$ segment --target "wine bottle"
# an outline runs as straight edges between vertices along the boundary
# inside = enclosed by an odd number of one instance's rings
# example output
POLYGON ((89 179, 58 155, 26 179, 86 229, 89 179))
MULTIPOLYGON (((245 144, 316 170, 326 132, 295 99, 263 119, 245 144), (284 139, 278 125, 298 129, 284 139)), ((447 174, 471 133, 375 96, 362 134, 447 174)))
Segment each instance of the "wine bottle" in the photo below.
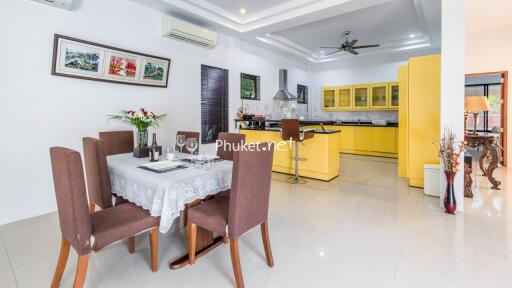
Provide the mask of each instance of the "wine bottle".
POLYGON ((153 162, 159 161, 159 149, 158 145, 156 141, 156 133, 153 133, 153 137, 152 144, 150 148, 150 161, 153 162))

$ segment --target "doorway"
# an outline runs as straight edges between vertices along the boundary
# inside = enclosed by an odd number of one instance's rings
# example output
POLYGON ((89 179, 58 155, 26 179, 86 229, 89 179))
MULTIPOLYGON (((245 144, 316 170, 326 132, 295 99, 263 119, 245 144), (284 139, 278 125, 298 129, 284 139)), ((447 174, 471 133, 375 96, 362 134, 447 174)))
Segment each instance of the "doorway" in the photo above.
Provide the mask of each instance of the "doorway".
MULTIPOLYGON (((495 133, 499 135, 499 144, 503 149, 502 165, 507 166, 507 111, 508 71, 498 72, 471 74, 467 74, 465 78, 465 97, 478 96, 483 96, 487 97, 491 110, 481 114, 477 123, 477 132, 488 133, 495 133)), ((469 116, 467 124, 468 129, 474 128, 474 118, 469 116)))

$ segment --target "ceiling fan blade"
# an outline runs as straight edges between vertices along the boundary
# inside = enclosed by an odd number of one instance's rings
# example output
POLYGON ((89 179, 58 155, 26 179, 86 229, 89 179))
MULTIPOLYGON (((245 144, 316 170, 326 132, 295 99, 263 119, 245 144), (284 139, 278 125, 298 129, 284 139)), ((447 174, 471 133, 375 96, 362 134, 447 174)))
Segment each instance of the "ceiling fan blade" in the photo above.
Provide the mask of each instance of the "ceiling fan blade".
POLYGON ((327 54, 324 55, 327 56, 328 56, 332 54, 337 53, 341 51, 342 51, 342 49, 338 49, 336 50, 331 52, 327 54))
POLYGON ((320 47, 318 48, 325 49, 340 49, 340 47, 320 47))
POLYGON ((351 47, 354 49, 371 48, 380 47, 380 45, 376 44, 378 45, 365 45, 351 47))
POLYGON ((356 44, 358 40, 357 39, 353 39, 347 46, 352 47, 356 44))
POLYGON ((358 55, 360 53, 358 52, 353 49, 350 49, 346 51, 349 52, 355 55, 358 55))

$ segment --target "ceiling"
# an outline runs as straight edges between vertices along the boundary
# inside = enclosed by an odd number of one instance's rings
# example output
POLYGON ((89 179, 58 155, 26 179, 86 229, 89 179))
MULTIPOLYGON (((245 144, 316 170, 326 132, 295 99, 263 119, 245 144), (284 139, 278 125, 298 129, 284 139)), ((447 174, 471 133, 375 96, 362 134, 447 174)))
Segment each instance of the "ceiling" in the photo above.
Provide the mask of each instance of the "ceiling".
POLYGON ((503 28, 512 27, 511 13, 512 9, 512 1, 508 0, 467 0, 466 5, 466 30, 468 34, 477 33, 500 29, 503 28))
POLYGON ((440 47, 441 12, 441 0, 130 0, 157 9, 165 13, 174 15, 254 44, 312 63, 321 63, 338 61, 352 57, 363 57, 370 55, 397 53, 425 50, 440 47), (358 39, 358 45, 381 44, 381 47, 359 50, 360 56, 354 56, 343 52, 324 57, 329 51, 318 47, 323 46, 338 46, 343 39, 344 30, 352 30, 351 39, 358 39), (246 12, 244 16, 239 12, 242 7, 246 12))

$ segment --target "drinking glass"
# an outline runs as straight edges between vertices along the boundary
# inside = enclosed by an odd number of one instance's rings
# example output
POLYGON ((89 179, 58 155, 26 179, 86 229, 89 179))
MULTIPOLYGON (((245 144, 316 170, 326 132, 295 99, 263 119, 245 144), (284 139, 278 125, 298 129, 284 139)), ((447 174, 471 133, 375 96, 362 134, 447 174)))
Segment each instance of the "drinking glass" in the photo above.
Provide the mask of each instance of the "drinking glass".
POLYGON ((186 141, 185 135, 180 134, 182 135, 177 135, 177 137, 176 144, 180 147, 180 151, 182 154, 183 150, 182 152, 184 145, 185 147, 186 141))
POLYGON ((212 160, 210 156, 204 151, 202 152, 201 153, 201 158, 203 166, 206 170, 209 170, 212 164, 212 160))
POLYGON ((174 151, 174 147, 172 146, 170 146, 166 148, 166 153, 168 162, 169 161, 171 161, 175 159, 174 151))
POLYGON ((186 146, 188 150, 192 154, 194 155, 196 150, 198 149, 198 142, 196 138, 190 138, 186 140, 186 146))

